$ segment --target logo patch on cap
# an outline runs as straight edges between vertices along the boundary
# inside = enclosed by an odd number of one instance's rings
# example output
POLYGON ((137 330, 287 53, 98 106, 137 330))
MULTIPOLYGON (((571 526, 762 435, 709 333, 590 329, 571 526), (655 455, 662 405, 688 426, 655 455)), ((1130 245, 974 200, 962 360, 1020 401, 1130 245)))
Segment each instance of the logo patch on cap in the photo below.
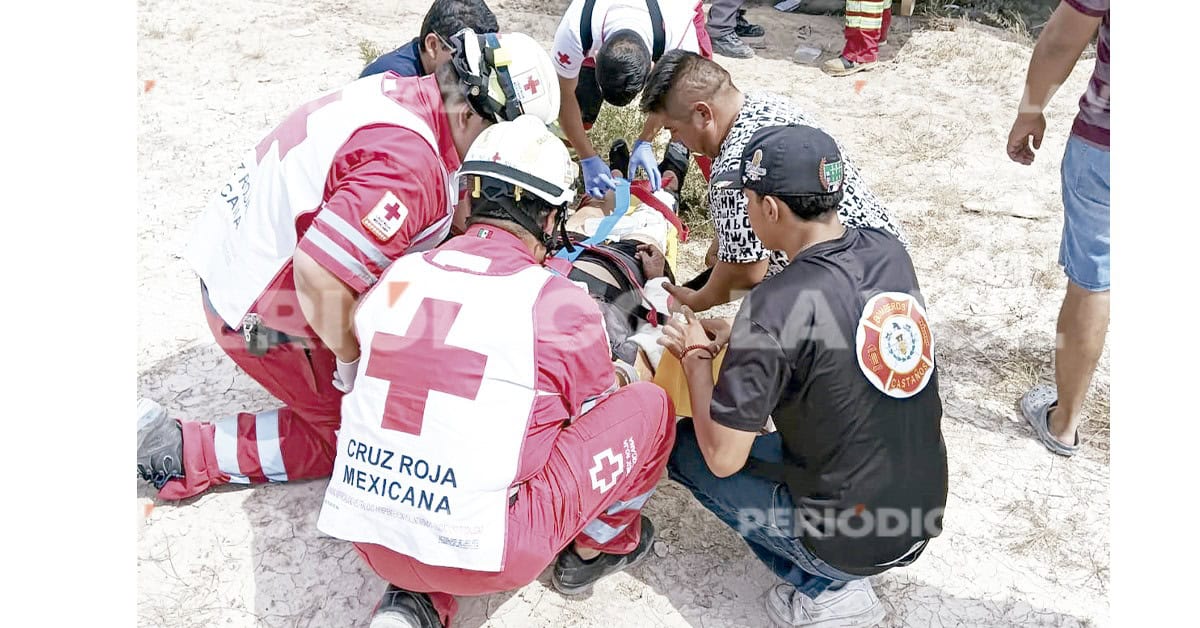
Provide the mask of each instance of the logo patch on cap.
POLYGON ((892 398, 908 398, 918 393, 926 387, 934 371, 934 343, 924 310, 914 297, 906 293, 886 292, 871 298, 864 307, 856 333, 856 356, 863 374, 879 390, 892 398))
POLYGON ((819 177, 823 188, 825 192, 833 192, 840 189, 844 178, 844 167, 842 161, 827 162, 824 157, 821 158, 819 170, 819 177))
POLYGON ((747 180, 757 181, 767 174, 766 169, 760 166, 763 154, 761 149, 757 149, 753 155, 751 160, 747 162, 744 171, 744 175, 747 180))

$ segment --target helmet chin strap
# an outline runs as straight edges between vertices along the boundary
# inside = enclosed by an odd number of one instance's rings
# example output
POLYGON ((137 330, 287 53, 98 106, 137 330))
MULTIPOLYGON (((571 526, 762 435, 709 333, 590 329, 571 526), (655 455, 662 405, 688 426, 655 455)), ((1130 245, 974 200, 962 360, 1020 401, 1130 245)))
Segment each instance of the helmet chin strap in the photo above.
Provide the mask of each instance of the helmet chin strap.
POLYGON ((516 188, 510 184, 489 181, 477 187, 473 195, 477 198, 482 197, 502 207, 506 215, 528 232, 551 253, 564 246, 574 252, 565 228, 565 214, 566 204, 557 207, 558 213, 555 220, 555 225, 548 234, 530 214, 520 208, 515 197, 519 197, 519 193, 513 192, 516 188), (560 232, 556 238, 555 231, 560 232))

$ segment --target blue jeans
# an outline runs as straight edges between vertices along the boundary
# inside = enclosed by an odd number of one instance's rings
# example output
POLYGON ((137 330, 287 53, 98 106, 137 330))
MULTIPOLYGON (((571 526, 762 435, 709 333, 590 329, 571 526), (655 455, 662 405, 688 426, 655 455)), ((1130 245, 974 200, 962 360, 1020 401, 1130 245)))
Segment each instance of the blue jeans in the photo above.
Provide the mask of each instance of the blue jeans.
MULTIPOLYGON (((683 419, 677 425, 676 442, 668 463, 669 477, 689 489, 701 504, 741 535, 755 555, 779 577, 812 599, 827 589, 840 588, 844 583, 862 577, 845 573, 827 564, 802 545, 794 535, 795 506, 786 485, 741 471, 726 478, 716 478, 708 468, 698 445, 692 419, 683 419)), ((757 437, 750 453, 751 457, 770 462, 783 461, 782 443, 778 432, 757 437)))
POLYGON ((1067 144, 1061 167, 1062 189, 1064 208, 1064 222, 1059 261, 1071 282, 1089 291, 1097 292, 1110 290, 1110 175, 1109 152, 1072 135, 1067 144))

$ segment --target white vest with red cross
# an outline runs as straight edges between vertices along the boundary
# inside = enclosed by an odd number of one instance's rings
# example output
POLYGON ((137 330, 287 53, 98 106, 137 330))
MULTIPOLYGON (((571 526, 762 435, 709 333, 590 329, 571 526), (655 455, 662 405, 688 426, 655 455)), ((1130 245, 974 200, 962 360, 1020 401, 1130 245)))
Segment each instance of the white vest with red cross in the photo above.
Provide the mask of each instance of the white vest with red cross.
POLYGON ((510 275, 486 275, 492 260, 462 251, 443 250, 401 257, 385 272, 378 285, 363 298, 354 317, 362 352, 354 389, 343 398, 335 464, 317 526, 322 532, 341 539, 381 545, 429 565, 498 573, 503 567, 510 489, 516 480, 522 447, 537 394, 533 310, 551 272, 535 265, 510 275))
MULTIPOLYGON (((209 299, 217 313, 230 327, 239 327, 246 314, 282 269, 291 261, 298 241, 296 223, 298 216, 318 209, 324 201, 324 189, 329 171, 341 146, 360 128, 374 124, 394 124, 419 134, 438 154, 438 143, 430 127, 421 118, 385 94, 396 90, 405 79, 389 73, 363 78, 301 106, 246 154, 227 183, 219 189, 201 215, 184 255, 207 286, 209 299)), ((458 196, 451 191, 452 179, 443 167, 441 174, 429 173, 446 187, 451 204, 458 196)), ((427 249, 440 241, 445 234, 428 240, 427 249)), ((447 215, 453 214, 453 205, 447 205, 447 215)))

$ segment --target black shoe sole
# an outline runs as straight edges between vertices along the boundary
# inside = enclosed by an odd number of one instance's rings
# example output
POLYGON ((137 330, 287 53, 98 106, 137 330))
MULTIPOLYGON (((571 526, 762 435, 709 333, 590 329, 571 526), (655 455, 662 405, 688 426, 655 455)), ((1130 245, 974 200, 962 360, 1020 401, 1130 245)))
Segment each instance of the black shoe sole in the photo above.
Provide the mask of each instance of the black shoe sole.
POLYGON ((628 174, 629 163, 631 156, 628 144, 623 138, 618 138, 611 144, 609 152, 609 168, 617 170, 622 173, 622 177, 629 178, 628 174))

